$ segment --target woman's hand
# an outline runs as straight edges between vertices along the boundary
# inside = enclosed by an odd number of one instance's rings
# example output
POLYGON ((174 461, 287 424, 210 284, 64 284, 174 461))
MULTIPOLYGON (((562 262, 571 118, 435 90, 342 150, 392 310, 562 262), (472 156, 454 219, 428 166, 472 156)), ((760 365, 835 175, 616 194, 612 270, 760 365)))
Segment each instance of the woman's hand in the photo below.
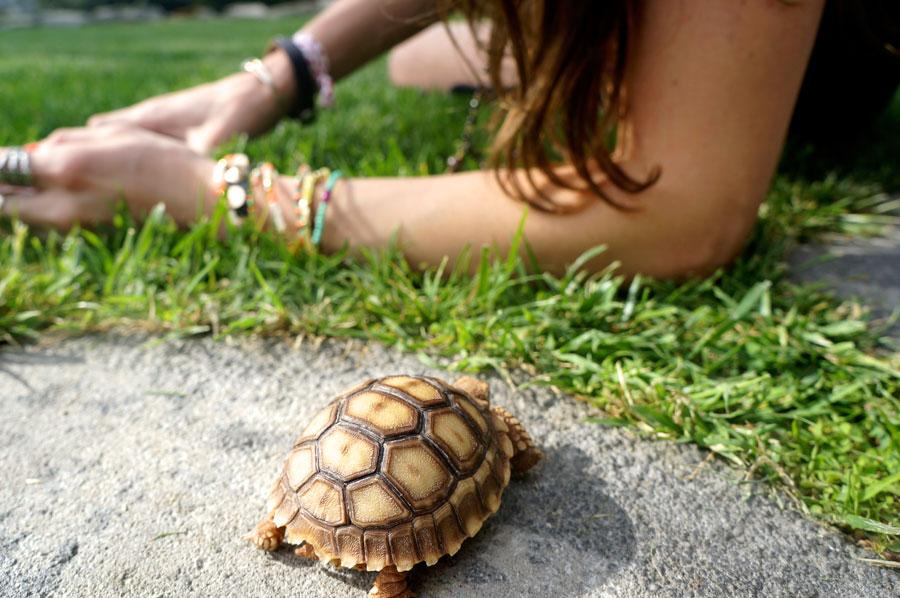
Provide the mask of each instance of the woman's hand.
POLYGON ((213 161, 194 152, 178 141, 146 130, 119 125, 109 125, 87 128, 57 130, 30 151, 34 188, 0 188, 0 192, 5 198, 2 208, 3 213, 17 216, 26 223, 37 226, 66 229, 76 224, 94 224, 110 221, 115 211, 115 201, 124 200, 135 217, 144 217, 157 203, 164 202, 167 213, 182 225, 196 220, 201 212, 211 212, 217 198, 211 189, 213 161))
POLYGON ((208 155, 216 146, 237 134, 257 135, 271 128, 283 115, 285 107, 294 104, 296 91, 290 63, 283 51, 278 50, 267 55, 264 61, 272 75, 276 90, 263 83, 250 73, 238 73, 215 82, 151 98, 127 108, 96 115, 89 119, 88 126, 125 125, 142 128, 182 140, 195 152, 208 155))

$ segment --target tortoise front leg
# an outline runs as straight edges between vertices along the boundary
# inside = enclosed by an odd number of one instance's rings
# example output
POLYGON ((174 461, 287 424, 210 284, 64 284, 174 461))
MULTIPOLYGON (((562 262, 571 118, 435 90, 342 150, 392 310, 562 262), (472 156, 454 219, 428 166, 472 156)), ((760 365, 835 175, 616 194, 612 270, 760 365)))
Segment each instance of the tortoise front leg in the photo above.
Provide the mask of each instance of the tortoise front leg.
POLYGON ((256 527, 253 531, 248 534, 245 538, 253 543, 260 549, 271 552, 277 550, 281 545, 284 535, 285 528, 276 526, 273 521, 274 511, 266 516, 256 527))
POLYGON ((501 407, 492 405, 491 409, 508 427, 507 433, 513 445, 513 454, 510 461, 512 471, 517 474, 522 474, 530 469, 543 457, 543 453, 536 447, 532 439, 517 418, 501 407))
POLYGON ((391 565, 382 569, 377 576, 371 589, 368 595, 383 598, 412 598, 414 595, 408 587, 406 579, 408 572, 398 572, 395 566, 391 565))

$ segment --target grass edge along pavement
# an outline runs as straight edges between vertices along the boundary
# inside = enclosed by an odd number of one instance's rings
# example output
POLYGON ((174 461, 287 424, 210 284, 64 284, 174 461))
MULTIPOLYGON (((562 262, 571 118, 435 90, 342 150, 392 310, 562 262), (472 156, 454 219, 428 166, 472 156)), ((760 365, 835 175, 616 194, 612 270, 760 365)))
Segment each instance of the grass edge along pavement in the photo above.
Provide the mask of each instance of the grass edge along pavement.
MULTIPOLYGON (((139 227, 121 213, 113 227, 101 233, 82 230, 37 237, 19 222, 10 223, 0 242, 0 334, 7 343, 35 337, 42 330, 80 331, 138 324, 177 335, 254 333, 318 335, 373 340, 424 354, 449 358, 454 369, 474 371, 523 367, 534 374, 534 383, 550 384, 586 399, 607 414, 595 423, 633 426, 658 438, 695 443, 760 478, 781 486, 804 511, 847 530, 890 559, 898 550, 897 494, 900 483, 900 421, 898 353, 879 349, 879 336, 857 303, 837 301, 813 287, 792 285, 772 257, 750 251, 728 271, 704 280, 676 284, 636 278, 629 282, 616 275, 614 267, 591 277, 581 267, 602 248, 587 253, 562 277, 533 273, 516 247, 503 259, 465 253, 455 266, 417 272, 394 250, 350 262, 342 255, 290 255, 280 240, 247 228, 233 231, 227 243, 217 236, 225 211, 181 233, 159 208, 139 227), (467 273, 472 259, 478 265, 474 277, 467 273)), ((767 243, 766 216, 752 245, 767 243)))
MULTIPOLYGON (((425 355, 446 357, 454 369, 501 371, 521 367, 534 374, 534 383, 551 384, 586 399, 606 412, 600 423, 631 426, 655 437, 694 443, 791 493, 801 508, 862 538, 877 550, 899 552, 900 430, 897 342, 883 337, 860 304, 839 301, 811 285, 794 285, 785 277, 784 254, 791 243, 831 232, 866 235, 897 221, 898 203, 882 192, 900 190, 896 160, 900 130, 900 102, 896 98, 879 137, 838 174, 824 175, 811 155, 789 150, 791 162, 775 179, 749 246, 736 263, 711 278, 679 284, 641 279, 625 283, 613 270, 589 277, 574 267, 562 278, 534 274, 516 254, 492 262, 479 253, 467 258, 478 265, 474 278, 448 267, 417 273, 394 251, 349 263, 340 256, 290 256, 278 240, 243 229, 228 243, 217 238, 215 220, 179 232, 158 211, 141 227, 120 216, 112 229, 35 236, 18 223, 0 222, 0 338, 19 343, 48 330, 77 332, 115 327, 148 327, 170 334, 297 334, 370 339, 425 355)), ((80 123, 91 114, 224 75, 264 47, 274 31, 290 30, 302 20, 276 22, 214 20, 9 31, 0 36, 0 143, 36 139, 59 127, 80 123)), ((337 88, 339 110, 322 113, 314 129, 285 123, 245 147, 256 159, 271 160, 284 171, 302 160, 339 167, 356 175, 424 174, 440 172, 458 137, 465 114, 465 98, 397 89, 387 84, 382 60, 343 81, 337 88)))

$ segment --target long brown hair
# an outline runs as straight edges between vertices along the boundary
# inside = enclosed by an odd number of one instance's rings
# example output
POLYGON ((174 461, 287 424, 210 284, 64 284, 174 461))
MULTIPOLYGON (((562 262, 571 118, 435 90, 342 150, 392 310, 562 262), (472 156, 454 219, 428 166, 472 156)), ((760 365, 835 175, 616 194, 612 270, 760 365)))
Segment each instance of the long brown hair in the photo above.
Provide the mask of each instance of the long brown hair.
POLYGON ((535 183, 533 173, 540 170, 554 185, 590 192, 617 208, 628 209, 635 207, 613 200, 600 185, 604 179, 628 193, 637 193, 652 185, 659 177, 658 167, 644 180, 637 180, 624 171, 613 157, 616 127, 625 110, 624 74, 629 42, 634 19, 632 3, 628 0, 449 0, 448 7, 462 10, 474 31, 478 23, 488 20, 491 24, 490 38, 482 45, 488 59, 489 84, 499 96, 501 111, 492 148, 492 163, 504 188, 542 210, 554 212, 570 212, 583 206, 564 206, 555 201, 535 183), (518 83, 512 88, 504 88, 500 77, 503 60, 510 57, 515 61, 518 83), (562 180, 552 167, 562 158, 572 165, 580 181, 562 180), (521 184, 523 175, 528 189, 521 184))

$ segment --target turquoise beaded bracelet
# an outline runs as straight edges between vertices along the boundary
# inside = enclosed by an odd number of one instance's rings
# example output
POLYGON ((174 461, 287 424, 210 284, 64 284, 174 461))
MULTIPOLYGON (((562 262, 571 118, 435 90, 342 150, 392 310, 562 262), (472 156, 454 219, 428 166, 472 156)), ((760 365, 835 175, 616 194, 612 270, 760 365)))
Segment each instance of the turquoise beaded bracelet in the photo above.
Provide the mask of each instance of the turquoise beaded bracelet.
POLYGON ((333 190, 339 180, 344 174, 339 170, 333 170, 330 174, 325 184, 322 197, 316 211, 313 230, 311 236, 312 245, 318 246, 324 231, 326 211, 332 195, 333 190))

